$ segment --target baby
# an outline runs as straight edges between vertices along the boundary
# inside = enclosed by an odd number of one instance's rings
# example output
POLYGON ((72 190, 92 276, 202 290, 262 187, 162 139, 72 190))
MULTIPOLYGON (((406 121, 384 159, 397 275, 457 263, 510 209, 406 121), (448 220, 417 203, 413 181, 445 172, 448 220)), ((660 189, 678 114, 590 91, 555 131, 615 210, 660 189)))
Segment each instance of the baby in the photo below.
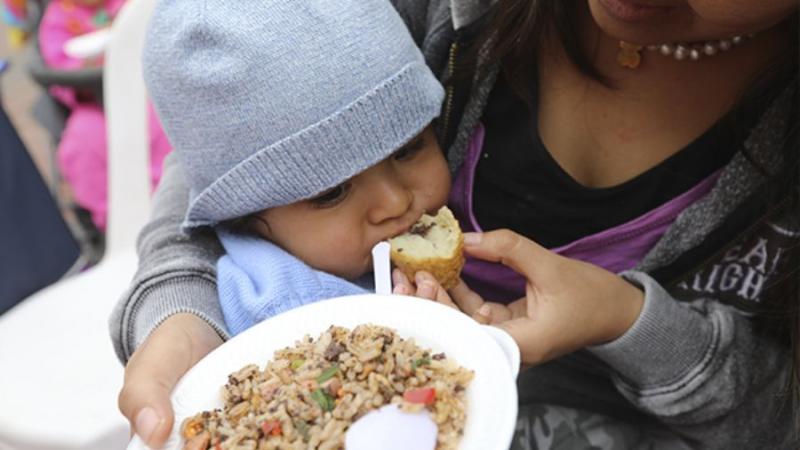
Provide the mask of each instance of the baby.
POLYGON ((296 1, 208 0, 200 9, 194 0, 161 1, 154 13, 145 48, 145 78, 154 103, 191 186, 190 203, 183 226, 187 231, 206 226, 214 227, 227 253, 218 263, 218 290, 229 333, 236 334, 257 322, 291 308, 333 296, 364 292, 365 284, 359 278, 371 270, 371 248, 377 243, 407 230, 424 212, 434 212, 447 201, 451 177, 431 124, 439 114, 444 92, 391 4, 385 0, 296 1))

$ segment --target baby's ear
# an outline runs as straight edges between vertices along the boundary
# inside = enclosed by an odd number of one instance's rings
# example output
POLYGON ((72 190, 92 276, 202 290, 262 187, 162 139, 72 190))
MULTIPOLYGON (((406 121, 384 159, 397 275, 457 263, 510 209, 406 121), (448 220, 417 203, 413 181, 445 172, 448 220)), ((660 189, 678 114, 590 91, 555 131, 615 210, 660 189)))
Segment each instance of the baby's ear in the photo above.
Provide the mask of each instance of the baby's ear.
POLYGON ((256 237, 268 239, 271 234, 271 230, 267 221, 260 216, 261 212, 235 218, 224 221, 216 226, 222 229, 229 233, 256 237))
POLYGON ((246 226, 250 233, 271 241, 274 234, 267 219, 264 216, 265 210, 260 212, 254 213, 246 216, 247 221, 246 226))

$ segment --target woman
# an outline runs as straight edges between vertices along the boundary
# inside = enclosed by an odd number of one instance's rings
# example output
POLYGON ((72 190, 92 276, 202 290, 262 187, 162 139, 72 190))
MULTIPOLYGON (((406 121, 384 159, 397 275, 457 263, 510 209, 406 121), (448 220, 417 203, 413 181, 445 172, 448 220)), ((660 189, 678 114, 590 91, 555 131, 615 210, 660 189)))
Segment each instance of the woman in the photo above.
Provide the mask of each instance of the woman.
MULTIPOLYGON (((485 295, 482 299, 462 285, 450 294, 466 313, 478 315, 485 300, 513 300, 511 309, 489 303, 490 318, 511 332, 522 349, 524 362, 535 365, 520 377, 522 417, 514 443, 522 448, 601 445, 590 435, 595 423, 605 423, 604 448, 628 448, 633 445, 689 445, 704 448, 793 448, 791 414, 784 391, 791 378, 790 332, 796 332, 797 286, 795 282, 799 229, 797 217, 797 6, 793 0, 677 0, 499 1, 490 8, 482 1, 395 2, 432 68, 449 83, 440 134, 462 194, 462 218, 473 218, 474 229, 514 229, 471 236, 471 256, 502 262, 524 276, 524 280, 507 273, 510 289, 500 292, 477 273, 465 273, 467 284, 485 295), (544 423, 559 426, 546 436, 537 427, 544 423), (549 421, 554 414, 570 420, 549 421)), ((220 250, 212 239, 188 241, 176 232, 187 198, 179 167, 171 162, 156 198, 155 217, 141 237, 141 267, 129 296, 121 302, 111 325, 120 358, 129 358, 120 406, 138 434, 154 445, 163 442, 173 424, 168 395, 179 377, 226 336, 215 297, 213 264, 220 250)), ((420 280, 416 294, 435 298, 435 287, 420 280)))

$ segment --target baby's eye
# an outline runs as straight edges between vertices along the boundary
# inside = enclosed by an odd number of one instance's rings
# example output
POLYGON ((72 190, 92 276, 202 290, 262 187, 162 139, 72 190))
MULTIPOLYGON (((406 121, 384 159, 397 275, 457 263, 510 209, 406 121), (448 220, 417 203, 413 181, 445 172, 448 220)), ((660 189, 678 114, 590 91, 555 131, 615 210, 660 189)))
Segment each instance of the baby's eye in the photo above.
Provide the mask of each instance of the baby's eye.
POLYGON ((418 138, 402 147, 398 150, 392 155, 393 159, 400 161, 406 161, 412 159, 418 152, 424 148, 425 140, 421 137, 418 138))
POLYGON ((314 207, 321 208, 325 208, 334 206, 345 199, 349 191, 350 187, 350 183, 343 183, 322 193, 315 197, 310 199, 309 201, 314 207))

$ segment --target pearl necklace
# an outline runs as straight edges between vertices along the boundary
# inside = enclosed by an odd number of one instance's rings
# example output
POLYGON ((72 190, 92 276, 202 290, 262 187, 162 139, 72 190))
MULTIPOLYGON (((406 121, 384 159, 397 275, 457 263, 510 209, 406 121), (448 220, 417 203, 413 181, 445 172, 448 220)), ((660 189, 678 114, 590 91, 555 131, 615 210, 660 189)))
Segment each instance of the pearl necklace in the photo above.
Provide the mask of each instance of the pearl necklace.
POLYGON ((740 45, 747 39, 752 37, 752 35, 736 36, 729 39, 723 39, 707 41, 689 44, 665 44, 644 46, 623 41, 619 42, 620 49, 617 58, 617 62, 624 67, 635 69, 641 64, 641 50, 645 48, 650 51, 653 51, 665 56, 671 56, 677 61, 687 60, 696 61, 706 56, 712 56, 724 51, 730 50, 734 46, 740 45))

